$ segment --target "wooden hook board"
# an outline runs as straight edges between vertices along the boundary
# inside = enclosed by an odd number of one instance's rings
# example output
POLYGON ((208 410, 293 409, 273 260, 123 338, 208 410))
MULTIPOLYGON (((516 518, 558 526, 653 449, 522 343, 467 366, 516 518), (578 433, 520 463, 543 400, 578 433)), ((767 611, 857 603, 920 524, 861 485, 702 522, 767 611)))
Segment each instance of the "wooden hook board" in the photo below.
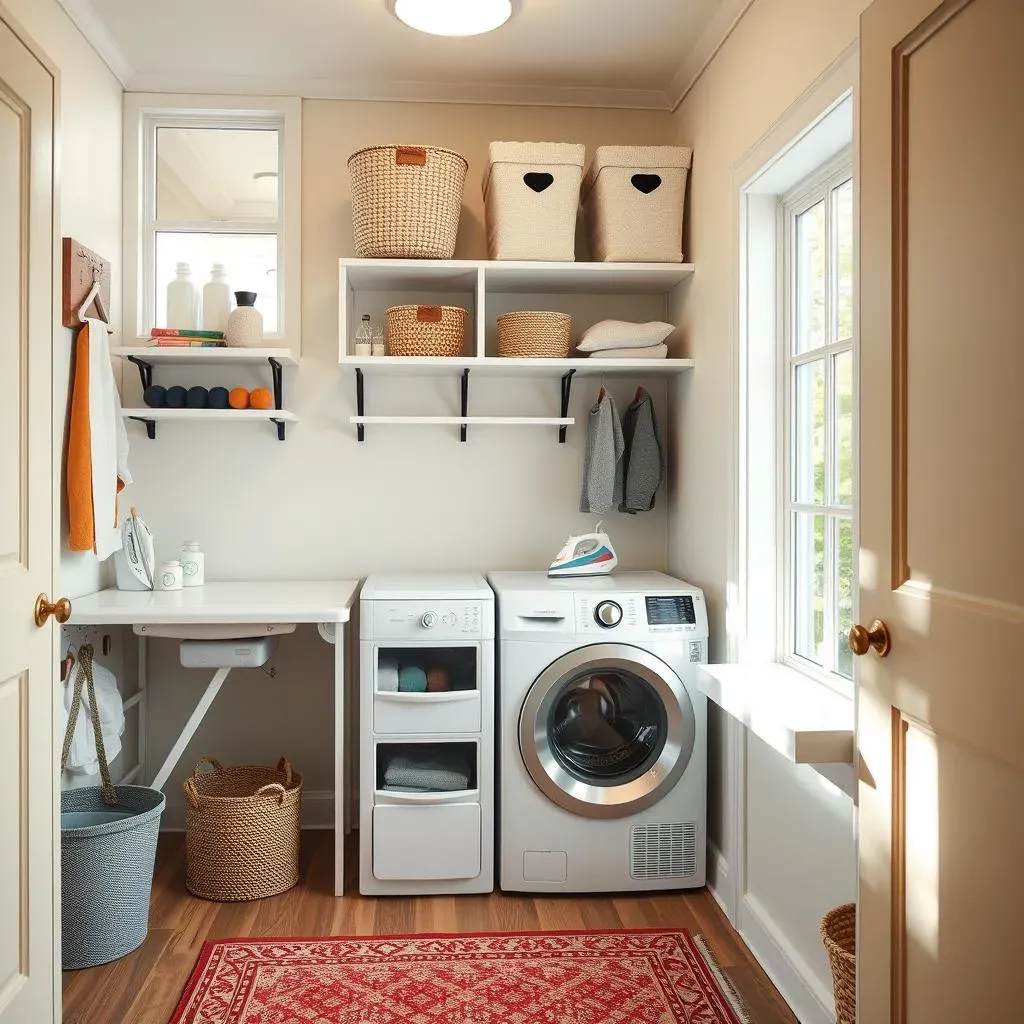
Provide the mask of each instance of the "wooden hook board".
MULTIPOLYGON (((81 322, 78 315, 79 308, 93 286, 94 272, 98 272, 101 284, 100 295, 105 309, 110 312, 111 263, 71 237, 63 237, 62 244, 63 282, 62 287, 62 322, 65 327, 78 327, 81 322)), ((94 301, 86 312, 90 316, 101 318, 94 301)))

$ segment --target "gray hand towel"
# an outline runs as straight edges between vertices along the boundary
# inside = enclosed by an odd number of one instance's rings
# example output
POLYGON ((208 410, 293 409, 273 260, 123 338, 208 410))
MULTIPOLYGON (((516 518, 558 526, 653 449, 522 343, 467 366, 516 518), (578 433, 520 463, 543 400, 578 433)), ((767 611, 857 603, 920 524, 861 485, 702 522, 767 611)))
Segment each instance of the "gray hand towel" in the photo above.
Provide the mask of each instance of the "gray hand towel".
POLYGON ((622 428, 614 401, 608 392, 604 391, 595 406, 591 408, 589 416, 580 511, 602 515, 611 510, 621 494, 621 460, 624 449, 622 428))
POLYGON ((623 499, 618 509, 623 512, 632 513, 651 510, 654 506, 656 493, 663 479, 665 461, 652 400, 649 394, 639 387, 634 401, 627 410, 623 423, 623 431, 625 442, 625 453, 623 461, 623 499))

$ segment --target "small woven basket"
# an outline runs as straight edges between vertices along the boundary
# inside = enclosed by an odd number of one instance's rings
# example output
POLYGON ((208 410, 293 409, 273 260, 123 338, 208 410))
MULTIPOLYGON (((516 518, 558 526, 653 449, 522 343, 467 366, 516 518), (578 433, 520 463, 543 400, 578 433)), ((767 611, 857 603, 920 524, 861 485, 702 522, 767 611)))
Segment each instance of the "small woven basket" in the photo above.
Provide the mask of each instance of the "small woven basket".
POLYGON ((388 354, 395 356, 421 356, 452 357, 460 355, 464 345, 466 326, 466 310, 459 307, 442 306, 404 305, 387 308, 386 315, 388 342, 388 354))
POLYGON ((497 354, 502 357, 566 358, 570 352, 573 322, 571 316, 559 312, 521 311, 503 314, 497 318, 497 354))
POLYGON ((350 156, 348 163, 351 176, 354 237, 358 257, 450 259, 454 255, 468 161, 457 152, 435 147, 385 145, 363 148, 350 156))
POLYGON ((832 974, 837 1024, 856 1024, 856 905, 850 902, 834 909, 823 917, 820 928, 832 974))
POLYGON ((186 803, 186 888, 195 895, 214 901, 236 901, 260 899, 281 893, 297 884, 300 830, 302 778, 283 757, 275 768, 260 766, 225 767, 211 757, 199 762, 184 784, 186 803), (213 772, 200 771, 206 763, 213 767, 213 772))

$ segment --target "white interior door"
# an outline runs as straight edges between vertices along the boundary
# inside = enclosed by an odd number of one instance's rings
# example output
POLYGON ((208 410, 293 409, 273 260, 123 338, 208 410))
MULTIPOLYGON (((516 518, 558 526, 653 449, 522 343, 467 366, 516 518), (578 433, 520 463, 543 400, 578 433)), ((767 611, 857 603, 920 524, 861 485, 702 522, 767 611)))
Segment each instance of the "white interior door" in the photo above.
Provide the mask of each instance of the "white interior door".
POLYGON ((1024 543, 1020 510, 1024 492, 1024 333, 1021 328, 1024 279, 1024 2, 1010 0, 875 0, 862 19, 860 131, 861 163, 861 621, 884 619, 893 645, 886 659, 871 650, 860 659, 859 744, 862 757, 859 828, 859 1017, 864 1024, 1024 1021, 1020 990, 1021 867, 1024 863, 1024 543))
POLYGON ((44 67, 0 19, 0 381, 4 382, 0 410, 0 1023, 5 1024, 44 1024, 55 1019, 54 910, 56 777, 53 752, 54 626, 37 627, 32 613, 38 593, 50 593, 53 582, 52 312, 53 308, 53 79, 44 67))

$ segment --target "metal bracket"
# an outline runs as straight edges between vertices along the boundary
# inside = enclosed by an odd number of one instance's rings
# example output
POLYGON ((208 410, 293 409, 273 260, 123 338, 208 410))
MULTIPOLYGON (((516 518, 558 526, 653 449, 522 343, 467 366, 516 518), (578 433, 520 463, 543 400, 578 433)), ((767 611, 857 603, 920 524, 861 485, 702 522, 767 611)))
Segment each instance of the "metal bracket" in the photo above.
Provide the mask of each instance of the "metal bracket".
MULTIPOLYGON (((561 418, 567 418, 571 389, 572 379, 577 370, 570 369, 561 377, 561 397, 560 414, 561 418)), ((567 426, 564 425, 559 427, 559 443, 563 444, 566 442, 567 430, 567 426)))
MULTIPOLYGON (((465 419, 468 415, 468 385, 470 369, 465 367, 461 376, 461 416, 465 419)), ((464 423, 460 425, 460 442, 466 442, 467 438, 467 425, 464 423)))
POLYGON ((146 360, 140 357, 132 355, 128 357, 129 361, 136 365, 140 375, 143 391, 152 385, 153 368, 153 364, 146 360))
POLYGON ((153 440, 156 436, 156 424, 154 419, 143 417, 130 417, 131 419, 145 424, 148 439, 153 440))
MULTIPOLYGON (((283 371, 282 364, 274 356, 268 359, 272 374, 275 410, 283 410, 283 371)), ((277 436, 279 441, 285 441, 286 426, 284 421, 272 418, 271 422, 277 426, 277 436)))
MULTIPOLYGON (((357 415, 360 417, 364 416, 364 377, 362 369, 357 367, 355 371, 356 375, 356 393, 357 415)), ((365 437, 365 431, 364 424, 360 423, 357 426, 357 442, 363 442, 365 437)))

